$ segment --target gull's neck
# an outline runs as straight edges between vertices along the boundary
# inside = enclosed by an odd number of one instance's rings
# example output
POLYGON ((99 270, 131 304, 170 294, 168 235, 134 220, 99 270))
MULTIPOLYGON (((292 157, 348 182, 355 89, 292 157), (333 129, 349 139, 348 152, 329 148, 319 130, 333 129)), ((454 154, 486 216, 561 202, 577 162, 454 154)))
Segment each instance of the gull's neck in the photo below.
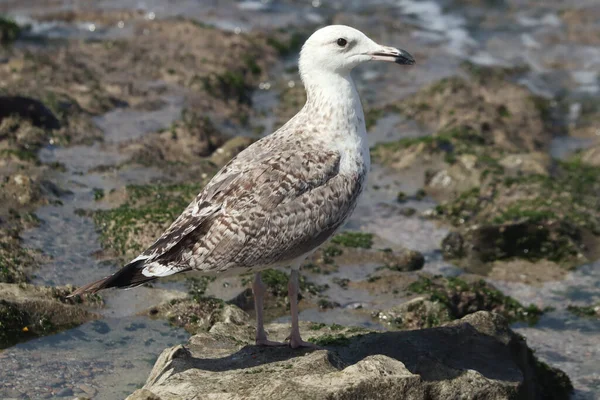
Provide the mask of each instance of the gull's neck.
POLYGON ((342 158, 341 169, 363 169, 368 172, 370 161, 363 110, 360 99, 353 80, 349 73, 344 75, 335 73, 324 73, 320 72, 312 74, 301 74, 307 94, 307 102, 298 115, 304 115, 316 128, 315 137, 324 141, 326 145, 330 146, 340 151, 342 158))

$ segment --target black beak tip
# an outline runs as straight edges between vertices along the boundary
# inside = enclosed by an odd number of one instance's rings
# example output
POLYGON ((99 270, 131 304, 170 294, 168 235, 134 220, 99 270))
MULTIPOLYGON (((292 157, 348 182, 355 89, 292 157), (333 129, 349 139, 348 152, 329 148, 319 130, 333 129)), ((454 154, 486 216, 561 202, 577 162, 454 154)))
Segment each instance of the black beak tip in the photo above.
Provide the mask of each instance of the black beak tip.
POLYGON ((404 50, 400 50, 400 54, 396 56, 394 62, 398 64, 405 65, 414 65, 416 62, 414 58, 411 54, 404 50))

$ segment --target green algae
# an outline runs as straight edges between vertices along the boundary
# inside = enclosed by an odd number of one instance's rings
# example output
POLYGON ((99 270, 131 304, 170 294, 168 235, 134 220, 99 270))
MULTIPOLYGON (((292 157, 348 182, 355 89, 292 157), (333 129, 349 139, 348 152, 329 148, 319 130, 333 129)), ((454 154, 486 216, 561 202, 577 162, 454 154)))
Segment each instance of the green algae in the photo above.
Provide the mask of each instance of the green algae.
POLYGON ((9 17, 0 15, 0 43, 4 45, 9 44, 15 41, 19 37, 21 33, 21 29, 17 23, 9 17))
POLYGON ((202 183, 193 183, 191 184, 160 185, 131 185, 126 188, 127 196, 127 201, 118 207, 108 210, 99 210, 93 213, 93 218, 101 234, 101 241, 105 249, 113 250, 118 256, 133 255, 133 253, 141 251, 177 218, 185 208, 203 187, 202 183), (140 237, 145 230, 149 229, 153 232, 146 234, 153 237, 140 237))
MULTIPOLYGON (((289 275, 282 271, 275 269, 267 269, 262 271, 261 272, 261 277, 268 290, 276 297, 284 297, 288 295, 288 289, 289 275)), ((300 275, 299 280, 299 285, 301 292, 305 292, 316 295, 327 289, 329 285, 317 285, 308 281, 303 275, 300 275)))
POLYGON ((347 247, 356 248, 371 249, 373 242, 373 234, 369 233, 357 232, 344 232, 336 235, 331 239, 332 243, 338 244, 347 247))
POLYGON ((436 209, 438 216, 458 228, 464 227, 464 235, 466 243, 477 244, 480 259, 485 262, 508 259, 515 257, 532 261, 547 259, 568 267, 581 263, 581 254, 584 248, 583 238, 587 231, 596 236, 600 235, 600 202, 597 195, 600 191, 600 168, 587 165, 576 156, 566 161, 556 161, 551 175, 530 174, 526 175, 499 177, 487 181, 481 186, 464 192, 455 198, 440 205, 436 209))
POLYGON ((567 308, 568 311, 575 315, 579 317, 586 318, 600 318, 600 305, 592 306, 581 306, 569 305, 567 308))

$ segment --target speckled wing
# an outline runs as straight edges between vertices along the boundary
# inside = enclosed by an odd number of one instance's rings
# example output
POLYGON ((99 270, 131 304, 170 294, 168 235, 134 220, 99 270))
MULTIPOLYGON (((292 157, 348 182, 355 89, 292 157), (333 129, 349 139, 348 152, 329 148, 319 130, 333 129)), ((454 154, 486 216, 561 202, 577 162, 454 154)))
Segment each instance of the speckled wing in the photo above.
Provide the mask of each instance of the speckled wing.
POLYGON ((239 270, 250 270, 288 262, 309 252, 322 243, 341 225, 354 208, 362 183, 362 176, 343 176, 339 174, 340 154, 319 148, 303 146, 302 150, 290 148, 273 152, 249 152, 233 160, 221 170, 160 239, 141 256, 147 259, 145 276, 162 276, 190 268, 206 272, 219 272, 239 270))

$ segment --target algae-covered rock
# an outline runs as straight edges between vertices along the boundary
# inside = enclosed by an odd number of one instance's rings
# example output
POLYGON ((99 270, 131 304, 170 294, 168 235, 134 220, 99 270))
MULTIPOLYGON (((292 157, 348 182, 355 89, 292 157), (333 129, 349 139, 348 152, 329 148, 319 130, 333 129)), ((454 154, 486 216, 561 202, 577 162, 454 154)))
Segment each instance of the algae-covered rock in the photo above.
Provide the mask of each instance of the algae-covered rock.
POLYGON ((550 136, 545 124, 549 116, 547 106, 542 99, 535 97, 525 88, 510 82, 508 78, 516 71, 487 67, 476 67, 468 65, 469 78, 455 77, 445 78, 426 87, 398 106, 401 112, 413 117, 436 131, 462 127, 468 127, 485 142, 506 150, 527 151, 539 150, 545 146, 550 136))
MULTIPOLYGON (((99 200, 116 206, 112 209, 95 211, 91 214, 100 231, 104 249, 125 261, 134 257, 159 237, 196 196, 222 165, 240 152, 253 141, 248 138, 231 138, 207 157, 200 154, 210 154, 211 146, 208 142, 202 151, 198 148, 195 154, 193 149, 188 152, 182 150, 177 157, 178 148, 186 145, 172 139, 167 147, 153 146, 156 151, 166 151, 161 161, 172 160, 175 156, 180 160, 194 161, 195 165, 191 169, 196 172, 192 183, 134 185, 100 196, 99 200)), ((186 140, 191 140, 190 132, 186 131, 186 140)), ((169 141, 161 134, 157 140, 169 141)), ((199 132, 206 128, 196 127, 199 132)), ((221 139, 215 139, 217 144, 221 139)))
POLYGON ((593 259, 592 244, 597 243, 600 232, 600 202, 597 197, 600 192, 600 169, 583 163, 578 157, 571 160, 558 162, 550 176, 536 174, 492 180, 486 185, 464 192, 452 200, 444 203, 437 207, 438 216, 456 227, 457 231, 450 234, 441 244, 445 257, 456 261, 465 266, 475 266, 501 260, 523 259, 531 261, 548 260, 569 268, 584 262, 588 256, 593 259))
POLYGON ((567 308, 568 311, 580 317, 587 318, 593 318, 600 319, 600 304, 588 306, 569 305, 567 308))
POLYGON ((37 265, 40 258, 38 253, 28 249, 24 249, 21 245, 17 230, 0 228, 0 283, 24 283, 27 281, 26 272, 30 271, 37 265))
POLYGON ((118 198, 121 203, 118 207, 107 210, 96 211, 92 216, 101 233, 101 239, 104 249, 125 261, 135 257, 155 240, 180 214, 187 205, 192 201, 202 188, 202 183, 194 184, 156 185, 135 185, 129 186, 123 191, 110 194, 104 199, 109 202, 113 196, 118 198))
POLYGON ((512 83, 508 79, 515 71, 503 69, 468 66, 469 78, 455 77, 445 78, 426 87, 400 104, 391 106, 391 108, 419 121, 435 132, 431 137, 406 138, 395 142, 378 144, 372 151, 374 159, 394 169, 403 169, 416 165, 425 165, 427 192, 441 198, 479 186, 492 176, 516 175, 534 173, 544 173, 549 161, 539 153, 535 156, 528 154, 545 150, 551 138, 551 113, 547 100, 534 96, 525 88, 512 83))
POLYGON ((435 327, 479 311, 487 311, 499 314, 511 322, 522 321, 535 324, 543 311, 534 305, 524 306, 512 298, 505 295, 494 287, 478 277, 473 275, 464 275, 458 278, 446 278, 439 276, 420 275, 418 279, 407 284, 396 284, 396 288, 401 288, 405 294, 418 296, 390 308, 374 312, 372 316, 381 322, 395 329, 415 329, 435 327))
POLYGON ((454 319, 451 314, 446 304, 442 302, 429 300, 427 297, 417 297, 406 302, 386 310, 374 313, 374 317, 378 318, 381 322, 388 324, 396 328, 407 329, 418 329, 436 327, 441 325, 454 319))
POLYGON ((218 131, 209 118, 186 108, 181 114, 181 118, 173 123, 170 128, 158 133, 148 135, 128 146, 126 150, 134 152, 133 159, 141 164, 155 166, 175 163, 182 164, 193 164, 206 163, 206 158, 226 142, 226 137, 218 131))
POLYGON ((49 131, 37 126, 31 120, 22 117, 18 114, 11 114, 0 118, 0 158, 9 161, 24 161, 33 164, 37 163, 37 151, 43 146, 49 143, 53 136, 49 131))
POLYGON ((152 309, 150 314, 154 317, 158 317, 166 319, 173 325, 182 327, 192 334, 211 329, 216 323, 232 323, 236 325, 244 325, 249 323, 249 316, 242 310, 235 306, 227 304, 222 301, 217 299, 204 297, 200 299, 196 298, 175 299, 157 308, 152 309))
MULTIPOLYGON (((473 398, 498 399, 522 398, 535 399, 568 399, 573 387, 565 374, 538 361, 521 337, 510 331, 505 320, 499 316, 480 311, 441 328, 378 333, 321 324, 301 323, 302 336, 322 344, 326 349, 314 350, 295 350, 285 347, 257 347, 249 343, 253 340, 237 334, 237 329, 226 329, 232 324, 222 324, 219 328, 193 336, 186 347, 178 346, 163 350, 144 386, 127 399, 189 399, 201 397, 217 399, 300 399, 317 398, 340 399, 382 399, 399 398, 422 399, 473 398)), ((283 340, 289 332, 289 326, 282 324, 271 324, 266 327, 272 340, 283 340)))
MULTIPOLYGON (((510 322, 523 321, 530 323, 535 323, 543 312, 535 305, 524 306, 514 299, 505 295, 494 287, 476 276, 466 275, 455 278, 446 278, 439 276, 429 277, 421 274, 418 279, 410 284, 407 288, 407 292, 422 295, 427 295, 426 299, 430 301, 440 303, 445 306, 450 319, 458 319, 478 311, 487 311, 500 314, 510 322)), ((426 312, 422 318, 430 318, 426 312)), ((398 324, 401 328, 403 324, 398 324)))
POLYGON ((16 40, 19 36, 21 32, 21 28, 11 19, 0 15, 0 44, 7 44, 11 43, 16 40))
POLYGON ((23 284, 10 284, 0 283, 0 348, 5 348, 26 340, 36 337, 50 334, 77 326, 85 322, 98 318, 98 316, 82 307, 77 301, 98 306, 102 304, 101 298, 95 295, 90 295, 78 301, 65 298, 73 290, 68 288, 49 288, 23 284))

